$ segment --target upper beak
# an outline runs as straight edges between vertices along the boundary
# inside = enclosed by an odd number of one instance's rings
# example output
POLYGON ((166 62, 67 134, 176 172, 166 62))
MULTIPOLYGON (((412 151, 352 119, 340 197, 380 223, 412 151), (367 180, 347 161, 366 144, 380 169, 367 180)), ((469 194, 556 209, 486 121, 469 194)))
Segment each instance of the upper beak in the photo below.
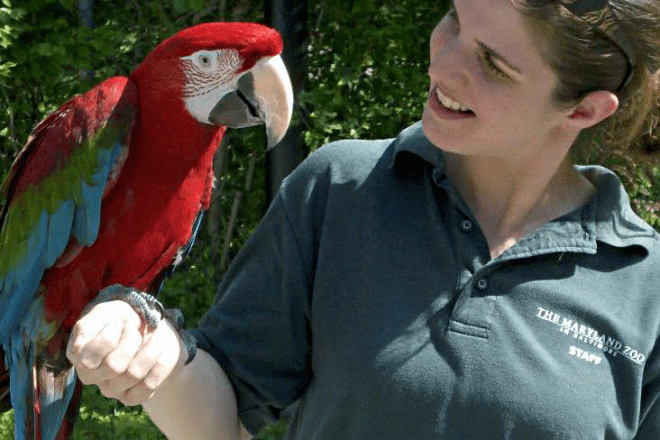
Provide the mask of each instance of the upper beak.
POLYGON ((218 102, 209 115, 209 121, 214 124, 224 125, 228 127, 237 128, 247 127, 265 123, 268 141, 267 148, 269 149, 276 145, 284 136, 287 130, 291 119, 293 107, 293 93, 290 79, 280 56, 276 56, 257 64, 239 78, 237 90, 226 95, 218 102))

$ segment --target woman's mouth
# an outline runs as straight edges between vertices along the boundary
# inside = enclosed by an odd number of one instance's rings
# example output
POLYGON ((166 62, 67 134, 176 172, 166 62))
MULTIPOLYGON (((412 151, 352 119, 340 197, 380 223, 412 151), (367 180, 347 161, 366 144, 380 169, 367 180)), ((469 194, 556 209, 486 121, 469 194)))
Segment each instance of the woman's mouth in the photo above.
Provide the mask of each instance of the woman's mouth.
POLYGON ((431 91, 429 98, 430 105, 436 114, 444 119, 461 119, 475 116, 474 112, 463 103, 456 101, 442 92, 438 87, 434 87, 431 91))
POLYGON ((467 112, 471 110, 468 107, 458 102, 443 94, 437 87, 435 90, 436 96, 438 100, 443 106, 454 111, 467 112))

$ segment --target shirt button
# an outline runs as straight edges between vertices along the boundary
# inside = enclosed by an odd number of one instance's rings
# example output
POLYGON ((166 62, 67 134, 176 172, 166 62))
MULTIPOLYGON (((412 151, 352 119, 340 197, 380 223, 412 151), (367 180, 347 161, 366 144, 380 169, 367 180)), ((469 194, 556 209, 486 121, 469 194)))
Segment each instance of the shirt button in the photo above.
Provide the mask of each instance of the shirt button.
POLYGON ((472 221, 471 221, 467 219, 463 219, 465 220, 461 221, 460 226, 461 231, 468 233, 472 231, 474 227, 472 221))
POLYGON ((478 290, 483 291, 487 289, 489 284, 487 279, 486 278, 482 278, 477 281, 476 286, 478 290))

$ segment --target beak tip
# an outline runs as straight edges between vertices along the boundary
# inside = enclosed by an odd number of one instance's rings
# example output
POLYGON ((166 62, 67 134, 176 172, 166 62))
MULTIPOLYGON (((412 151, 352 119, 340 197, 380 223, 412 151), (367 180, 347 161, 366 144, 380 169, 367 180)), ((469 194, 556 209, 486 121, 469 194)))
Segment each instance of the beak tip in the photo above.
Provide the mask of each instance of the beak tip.
POLYGON ((280 134, 280 133, 275 134, 272 130, 268 129, 267 130, 267 142, 266 151, 270 150, 276 146, 283 140, 286 135, 286 132, 280 134))
POLYGON ((269 72, 269 81, 261 81, 265 89, 261 96, 272 96, 269 101, 270 105, 266 105, 264 119, 267 135, 267 151, 275 147, 285 137, 291 121, 293 110, 294 99, 291 81, 281 56, 278 55, 270 59, 266 65, 269 72))

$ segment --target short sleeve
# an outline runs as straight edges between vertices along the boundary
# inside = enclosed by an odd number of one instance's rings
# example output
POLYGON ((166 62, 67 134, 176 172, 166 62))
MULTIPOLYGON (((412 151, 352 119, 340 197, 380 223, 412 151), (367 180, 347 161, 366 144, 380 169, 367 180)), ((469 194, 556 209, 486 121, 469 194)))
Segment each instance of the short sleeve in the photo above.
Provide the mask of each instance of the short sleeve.
POLYGON ((221 284, 214 304, 193 332, 200 348, 210 353, 218 362, 230 379, 237 397, 239 416, 245 427, 252 433, 256 433, 266 425, 277 420, 281 411, 296 401, 304 391, 310 378, 310 265, 301 248, 284 206, 283 198, 280 193, 274 200, 258 227, 236 257, 221 284))
MULTIPOLYGON (((281 412, 301 397, 312 380, 312 331, 318 332, 318 315, 333 311, 319 308, 317 295, 332 295, 333 285, 319 289, 316 270, 320 253, 327 259, 345 258, 345 249, 331 241, 332 231, 341 233, 352 220, 356 210, 345 205, 346 193, 350 194, 367 178, 378 163, 391 164, 391 157, 382 157, 392 141, 342 141, 326 145, 309 156, 284 181, 260 224, 236 257, 221 284, 214 304, 194 331, 200 348, 210 353, 218 362, 232 382, 237 398, 239 417, 250 433, 256 433, 267 424, 277 420, 281 412)), ((318 356, 313 362, 324 362, 318 356)), ((314 363, 315 370, 323 367, 314 363)))

